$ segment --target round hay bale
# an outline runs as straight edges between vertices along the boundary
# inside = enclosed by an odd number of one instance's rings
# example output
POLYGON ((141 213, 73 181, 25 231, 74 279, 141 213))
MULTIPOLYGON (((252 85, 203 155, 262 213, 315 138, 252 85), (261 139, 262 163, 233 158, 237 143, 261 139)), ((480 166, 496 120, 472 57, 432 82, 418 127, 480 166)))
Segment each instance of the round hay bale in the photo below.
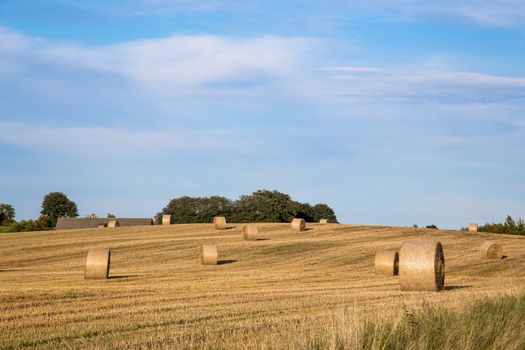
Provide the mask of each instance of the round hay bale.
POLYGON ((493 241, 484 241, 480 247, 480 255, 481 259, 501 259, 503 256, 503 251, 502 246, 493 241))
POLYGON ((320 219, 319 223, 322 224, 328 224, 328 219, 320 219))
POLYGON ((399 252, 399 267, 400 285, 402 291, 440 291, 444 289, 445 273, 445 266, 443 249, 440 241, 428 240, 408 240, 403 243, 399 252))
POLYGON ((478 224, 474 223, 470 223, 468 226, 468 231, 471 232, 477 232, 478 230, 478 224))
POLYGON ((109 228, 113 228, 120 227, 120 224, 118 220, 110 220, 107 226, 109 228))
POLYGON ((242 231, 243 239, 246 240, 256 241, 259 237, 259 233, 258 226, 255 224, 247 224, 242 227, 242 231))
POLYGON ((171 225, 171 215, 163 215, 162 218, 162 225, 171 225))
POLYGON ((110 258, 111 254, 110 249, 100 248, 89 248, 87 254, 85 269, 85 279, 107 279, 109 275, 110 267, 110 258))
POLYGON ((106 228, 107 226, 107 224, 103 223, 99 224, 97 227, 100 229, 106 228))
POLYGON ((377 252, 376 251, 375 260, 375 273, 382 275, 398 275, 399 267, 399 254, 397 250, 382 250, 377 252))
POLYGON ((215 245, 201 245, 200 258, 201 264, 206 265, 217 265, 218 258, 218 254, 217 249, 215 245))
POLYGON ((214 229, 217 230, 225 230, 226 228, 226 221, 225 217, 221 216, 217 216, 213 218, 214 229))
POLYGON ((304 231, 305 229, 305 220, 301 218, 294 218, 291 224, 292 228, 292 230, 297 231, 304 231))

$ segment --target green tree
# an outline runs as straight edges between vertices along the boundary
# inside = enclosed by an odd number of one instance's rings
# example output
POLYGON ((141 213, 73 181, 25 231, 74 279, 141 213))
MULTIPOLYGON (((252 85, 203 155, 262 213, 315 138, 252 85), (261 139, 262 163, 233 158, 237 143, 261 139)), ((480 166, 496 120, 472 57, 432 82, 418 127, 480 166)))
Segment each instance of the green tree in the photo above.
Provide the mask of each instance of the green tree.
POLYGON ((0 204, 0 226, 3 225, 9 225, 13 223, 14 222, 15 214, 15 210, 13 206, 9 204, 0 204))
POLYGON ((232 209, 232 202, 228 199, 220 196, 202 197, 194 197, 184 196, 178 198, 172 199, 167 206, 163 208, 162 212, 157 214, 157 218, 159 218, 164 214, 172 215, 173 223, 210 223, 215 216, 222 216, 231 217, 232 209))
POLYGON ((78 212, 77 205, 73 201, 69 200, 67 196, 60 192, 51 192, 45 196, 43 200, 41 214, 49 219, 50 227, 55 227, 57 222, 58 218, 63 217, 78 217, 78 212))
POLYGON ((313 206, 312 210, 313 212, 313 221, 317 222, 321 219, 327 219, 331 223, 338 223, 337 218, 335 213, 333 209, 327 205, 325 204, 320 203, 313 206))
POLYGON ((234 202, 234 211, 232 221, 237 222, 288 222, 292 220, 298 211, 299 202, 294 202, 289 195, 278 191, 271 191, 263 189, 252 193, 251 195, 244 195, 234 202))

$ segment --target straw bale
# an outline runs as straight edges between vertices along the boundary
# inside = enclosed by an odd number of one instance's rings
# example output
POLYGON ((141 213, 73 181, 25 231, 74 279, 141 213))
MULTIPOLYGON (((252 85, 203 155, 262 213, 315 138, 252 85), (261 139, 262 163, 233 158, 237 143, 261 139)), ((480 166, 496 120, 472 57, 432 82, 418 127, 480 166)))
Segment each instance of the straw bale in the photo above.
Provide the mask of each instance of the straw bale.
POLYGON ((400 285, 402 291, 440 291, 444 289, 445 273, 445 265, 443 249, 440 241, 428 240, 408 240, 403 243, 399 252, 399 267, 400 285))
POLYGON ((483 259, 501 259, 503 256, 503 250, 501 246, 497 243, 493 241, 484 241, 480 247, 480 258, 483 259))
POLYGON ((120 227, 120 222, 117 220, 110 220, 107 227, 112 228, 120 227))
POLYGON ((328 219, 320 219, 319 223, 322 224, 328 224, 328 219))
POLYGON ((201 264, 206 265, 217 265, 218 255, 217 249, 215 245, 201 245, 200 256, 200 258, 201 264))
POLYGON ((478 224, 474 223, 470 223, 468 226, 468 231, 471 232, 477 232, 478 230, 478 224))
POLYGON ((292 228, 292 230, 297 231, 304 231, 305 229, 305 220, 301 218, 294 218, 291 224, 292 228))
POLYGON ((247 224, 242 227, 242 233, 244 240, 257 240, 259 237, 259 233, 258 226, 255 224, 247 224))
POLYGON ((375 259, 375 273, 382 275, 398 275, 399 265, 399 255, 397 250, 381 250, 376 252, 375 259))
POLYGON ((97 228, 102 229, 107 227, 107 225, 108 224, 102 223, 97 226, 99 227, 97 228))
POLYGON ((162 225, 171 225, 171 215, 163 215, 162 218, 162 225))
POLYGON ((109 275, 110 267, 110 258, 111 254, 110 249, 100 248, 89 248, 87 254, 85 269, 85 279, 107 279, 109 275))
POLYGON ((226 228, 226 221, 225 217, 221 216, 217 216, 213 218, 214 229, 217 230, 225 230, 226 228))

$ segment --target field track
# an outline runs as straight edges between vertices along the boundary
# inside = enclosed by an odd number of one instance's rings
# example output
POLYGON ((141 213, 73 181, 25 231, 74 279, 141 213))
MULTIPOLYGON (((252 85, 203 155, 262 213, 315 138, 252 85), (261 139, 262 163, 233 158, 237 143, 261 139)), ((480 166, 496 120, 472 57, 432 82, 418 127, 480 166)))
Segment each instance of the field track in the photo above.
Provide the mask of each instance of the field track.
POLYGON ((242 241, 239 223, 224 231, 215 231, 211 224, 178 225, 0 234, 0 348, 68 348, 141 347, 145 348, 176 347, 184 348, 223 347, 254 348, 266 342, 283 345, 288 336, 299 336, 303 322, 329 322, 331 315, 343 312, 359 318, 391 319, 405 310, 429 304, 456 308, 483 297, 517 293, 525 291, 525 237, 453 231, 357 225, 307 224, 307 232, 292 232, 289 224, 259 224, 264 241, 242 241), (403 240, 416 238, 435 239, 443 243, 446 266, 446 290, 442 292, 401 292, 397 277, 375 276, 373 266, 375 250, 399 247, 403 240), (112 250, 110 280, 84 280, 85 253, 90 246, 108 247, 112 250), (479 247, 486 238, 502 244, 506 258, 496 261, 479 260, 479 247), (219 266, 203 266, 198 263, 199 246, 204 243, 216 244, 219 252, 219 266))

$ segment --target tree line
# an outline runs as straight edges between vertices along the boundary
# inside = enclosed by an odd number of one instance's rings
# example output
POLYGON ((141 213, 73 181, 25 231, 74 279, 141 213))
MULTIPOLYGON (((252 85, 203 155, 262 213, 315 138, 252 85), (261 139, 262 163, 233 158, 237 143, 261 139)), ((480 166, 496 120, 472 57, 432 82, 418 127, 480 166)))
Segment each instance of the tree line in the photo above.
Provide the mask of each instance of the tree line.
POLYGON ((233 201, 222 196, 200 197, 183 196, 171 200, 156 216, 156 221, 160 222, 162 215, 172 215, 172 223, 209 223, 216 216, 225 216, 229 222, 245 223, 250 222, 289 222, 294 218, 302 218, 309 222, 316 222, 322 219, 327 219, 335 224, 337 220, 334 210, 325 204, 319 204, 311 205, 307 203, 301 203, 293 200, 290 195, 281 192, 262 189, 247 195, 243 195, 233 201))
POLYGON ((517 235, 525 235, 525 221, 520 218, 516 222, 509 214, 503 223, 488 223, 484 225, 478 227, 478 232, 485 232, 506 234, 517 235))
POLYGON ((22 220, 18 222, 15 219, 15 210, 13 206, 9 204, 0 204, 0 226, 2 232, 20 232, 46 230, 55 227, 59 217, 78 217, 78 211, 76 203, 72 201, 64 194, 60 192, 51 192, 44 197, 42 204, 39 218, 35 220, 22 220))

